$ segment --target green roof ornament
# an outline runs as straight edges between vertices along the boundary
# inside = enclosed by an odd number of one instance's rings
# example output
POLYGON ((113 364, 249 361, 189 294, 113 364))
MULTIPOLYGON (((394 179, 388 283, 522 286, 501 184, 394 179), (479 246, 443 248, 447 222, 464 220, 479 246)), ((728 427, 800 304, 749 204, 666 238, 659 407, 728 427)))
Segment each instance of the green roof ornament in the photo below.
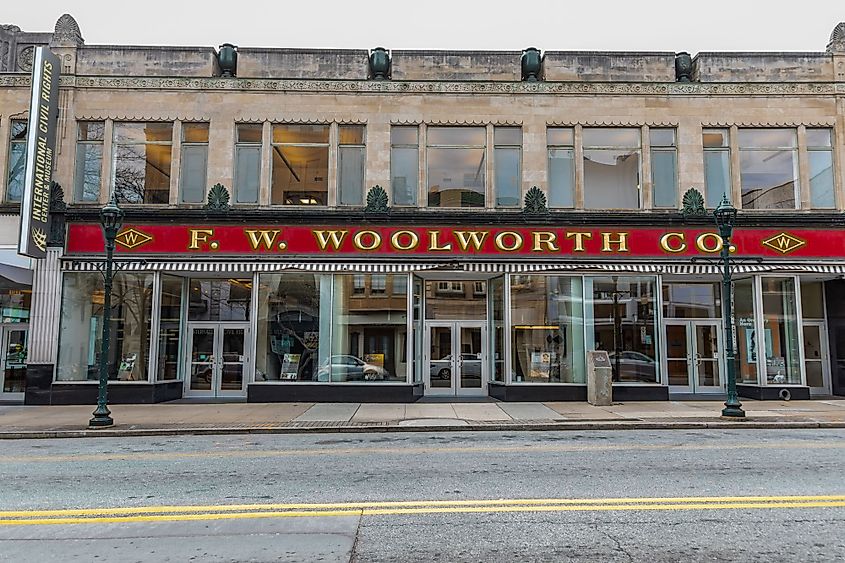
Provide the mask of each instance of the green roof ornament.
POLYGON ((224 185, 217 183, 208 191, 207 202, 204 208, 210 211, 228 211, 230 207, 229 203, 230 197, 228 190, 224 185))
POLYGON ((694 188, 689 188, 684 194, 682 198, 683 212, 684 217, 700 217, 706 215, 705 203, 701 192, 694 188))
POLYGON ((527 215, 547 215, 549 212, 547 205, 547 200, 545 194, 536 186, 534 186, 527 191, 524 200, 524 204, 523 213, 527 215))
POLYGON ((367 201, 364 211, 367 213, 388 213, 389 209, 389 201, 387 192, 380 185, 375 185, 367 192, 367 201))

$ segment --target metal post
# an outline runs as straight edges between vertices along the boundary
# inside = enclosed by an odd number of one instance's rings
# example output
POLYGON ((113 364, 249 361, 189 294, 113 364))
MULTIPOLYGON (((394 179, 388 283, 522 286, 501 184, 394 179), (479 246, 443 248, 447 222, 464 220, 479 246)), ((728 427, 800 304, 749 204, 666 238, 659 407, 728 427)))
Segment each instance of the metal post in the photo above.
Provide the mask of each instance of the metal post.
POLYGON ((736 385, 736 370, 732 316, 733 309, 732 300, 732 273, 730 263, 731 240, 734 222, 736 217, 736 209, 731 205, 725 195, 714 213, 722 242, 720 254, 723 267, 722 294, 722 311, 725 339, 727 367, 727 399, 721 416, 739 418, 745 417, 745 413, 739 400, 736 385))
POLYGON ((97 409, 92 413, 93 417, 89 422, 90 427, 101 427, 110 426, 114 424, 110 411, 107 406, 108 378, 108 358, 110 349, 111 296, 113 277, 113 256, 115 248, 115 240, 122 225, 124 213, 117 204, 116 194, 112 194, 110 201, 101 209, 100 218, 105 241, 106 261, 103 273, 104 283, 104 300, 102 338, 99 362, 99 379, 97 409))
POLYGON ((111 413, 107 406, 108 374, 108 357, 110 346, 110 326, 113 255, 115 245, 115 233, 109 228, 104 228, 106 257, 104 280, 104 301, 102 335, 99 363, 99 379, 97 409, 92 413, 94 417, 89 421, 89 426, 111 426, 114 422, 110 415, 111 413))

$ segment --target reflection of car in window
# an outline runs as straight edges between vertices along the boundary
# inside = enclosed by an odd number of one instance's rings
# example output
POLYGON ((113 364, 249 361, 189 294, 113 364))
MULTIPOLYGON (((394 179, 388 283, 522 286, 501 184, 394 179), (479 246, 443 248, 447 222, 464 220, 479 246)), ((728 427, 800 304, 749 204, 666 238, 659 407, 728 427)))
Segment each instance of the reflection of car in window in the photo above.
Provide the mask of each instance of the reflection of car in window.
MULTIPOLYGON (((654 381, 656 377, 656 363, 654 359, 645 354, 634 351, 622 351, 619 357, 619 368, 620 374, 618 374, 620 380, 639 381, 654 381)), ((614 352, 609 354, 611 366, 616 367, 616 357, 614 352)))
POLYGON ((322 365, 317 371, 315 380, 324 382, 329 381, 364 381, 383 380, 388 378, 389 374, 383 367, 368 363, 352 355, 333 355, 328 363, 322 365))
MULTIPOLYGON (((452 355, 450 354, 438 360, 430 360, 430 375, 432 378, 447 379, 451 378, 452 362, 452 355)), ((462 365, 461 370, 464 376, 481 376, 482 363, 479 354, 465 353, 461 355, 462 365)))

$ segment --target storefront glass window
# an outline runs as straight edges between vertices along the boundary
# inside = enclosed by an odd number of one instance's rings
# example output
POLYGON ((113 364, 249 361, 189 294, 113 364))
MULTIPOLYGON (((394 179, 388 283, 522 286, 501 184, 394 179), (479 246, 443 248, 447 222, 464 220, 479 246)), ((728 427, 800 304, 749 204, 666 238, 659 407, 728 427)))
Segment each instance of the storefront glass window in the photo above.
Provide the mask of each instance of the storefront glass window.
POLYGON ((80 121, 77 125, 77 139, 75 169, 74 201, 83 202, 94 202, 99 201, 104 138, 104 122, 96 122, 80 121))
POLYGON ((414 126, 392 126, 391 131, 391 185, 394 205, 403 206, 415 206, 417 201, 419 166, 418 128, 414 126))
POLYGON ((299 125, 285 124, 273 126, 271 197, 271 203, 275 205, 328 205, 329 125, 299 125))
POLYGON ((320 364, 317 373, 317 381, 344 382, 368 382, 405 381, 408 367, 407 348, 407 293, 393 294, 393 284, 379 278, 384 276, 366 274, 365 279, 365 291, 363 295, 354 292, 354 275, 334 275, 333 292, 331 351, 331 359, 320 364))
POLYGON ((414 382, 421 382, 423 379, 422 365, 423 341, 424 333, 422 308, 423 280, 417 277, 413 277, 413 290, 412 301, 413 323, 413 357, 416 361, 413 362, 414 368, 414 382))
POLYGON ((742 209, 796 209, 796 193, 798 174, 798 159, 796 133, 796 129, 740 129, 738 135, 740 152, 742 209))
POLYGON ((734 281, 734 296, 733 300, 737 349, 735 354, 737 361, 737 382, 747 384, 757 384, 758 380, 757 362, 758 358, 758 338, 756 331, 754 314, 755 302, 753 278, 734 281))
POLYGON ((158 351, 157 380, 161 381, 178 379, 180 375, 180 344, 182 303, 183 279, 176 276, 162 275, 161 284, 160 326, 159 330, 158 351))
POLYGON ((615 381, 626 383, 636 382, 645 383, 658 383, 658 371, 655 308, 656 279, 651 277, 613 276, 609 277, 585 277, 585 296, 588 301, 585 309, 587 350, 606 350, 609 354, 615 381))
POLYGON ((705 194, 706 206, 714 209, 725 195, 732 200, 731 189, 731 177, 729 133, 727 129, 704 129, 703 134, 704 160, 705 194))
POLYGON ((641 205, 640 161, 641 153, 640 130, 633 128, 583 128, 584 204, 586 209, 638 209, 641 205))
POLYGON ((204 201, 206 188, 208 153, 209 123, 183 123, 182 128, 181 161, 180 185, 181 199, 182 203, 200 203, 204 201))
POLYGON ((802 314, 803 318, 808 319, 821 320, 825 318, 824 303, 824 291, 823 282, 817 281, 801 281, 801 292, 802 314))
POLYGON ((585 383, 584 322, 581 277, 526 275, 512 275, 511 280, 511 349, 513 382, 558 383, 585 383))
POLYGON ((677 153, 675 135, 675 130, 670 128, 655 128, 649 130, 653 202, 654 207, 677 207, 677 197, 678 193, 677 182, 677 153))
POLYGON ((234 177, 234 203, 257 203, 259 190, 261 162, 262 134, 262 124, 238 124, 236 134, 234 177))
POLYGON ((316 381, 319 349, 322 343, 320 328, 321 280, 330 276, 301 273, 263 274, 259 276, 256 369, 255 381, 316 381))
POLYGON ((494 157, 495 175, 494 179, 495 191, 495 206, 500 207, 515 207, 521 205, 521 167, 522 131, 521 127, 494 127, 494 157))
POLYGON ((252 286, 252 279, 190 279, 188 302, 188 321, 248 321, 250 317, 252 286))
POLYGON ((113 190, 119 202, 125 203, 168 204, 171 174, 172 134, 172 123, 147 122, 149 123, 114 123, 113 168, 113 190))
POLYGON ((363 205, 364 193, 365 158, 365 126, 341 125, 338 129, 338 205, 363 205))
MULTIPOLYGON (((98 273, 66 273, 64 277, 61 307, 58 363, 56 373, 56 381, 81 381, 98 379, 98 368, 101 346, 104 293, 102 276, 98 273)), ((110 335, 110 347, 107 365, 109 379, 124 381, 147 381, 151 332, 153 274, 121 272, 115 275, 111 300, 112 305, 110 335)))
POLYGON ((569 208, 574 207, 575 170, 574 161, 574 132, 573 128, 549 127, 547 131, 548 175, 548 206, 555 208, 569 208))
POLYGON ((832 130, 827 128, 812 128, 806 130, 807 152, 809 167, 810 200, 812 208, 835 208, 832 139, 832 130))
POLYGON ((504 298, 504 277, 500 277, 489 280, 488 285, 490 293, 489 309, 490 313, 489 316, 492 320, 492 331, 490 334, 490 350, 489 354, 492 367, 491 369, 492 381, 504 382, 504 358, 505 354, 504 347, 504 311, 505 307, 504 298))
POLYGON ((719 283, 663 283, 663 318, 674 318, 693 319, 698 318, 721 319, 721 291, 719 283))
POLYGON ((5 197, 7 202, 20 202, 23 194, 24 175, 26 164, 26 144, 28 123, 24 120, 13 120, 10 122, 11 132, 9 149, 8 168, 8 180, 5 197))
POLYGON ((486 173, 485 159, 486 133, 485 127, 430 127, 427 131, 427 149, 426 154, 428 185, 428 207, 485 207, 486 173))
POLYGON ((425 320, 486 320, 487 304, 487 282, 483 281, 461 280, 425 280, 425 320))
POLYGON ((31 303, 32 290, 30 286, 16 283, 1 277, 0 278, 0 322, 5 323, 23 323, 28 322, 31 303))
POLYGON ((762 277, 762 290, 765 339, 766 376, 768 384, 801 384, 799 349, 799 337, 795 283, 794 277, 780 278, 762 277))

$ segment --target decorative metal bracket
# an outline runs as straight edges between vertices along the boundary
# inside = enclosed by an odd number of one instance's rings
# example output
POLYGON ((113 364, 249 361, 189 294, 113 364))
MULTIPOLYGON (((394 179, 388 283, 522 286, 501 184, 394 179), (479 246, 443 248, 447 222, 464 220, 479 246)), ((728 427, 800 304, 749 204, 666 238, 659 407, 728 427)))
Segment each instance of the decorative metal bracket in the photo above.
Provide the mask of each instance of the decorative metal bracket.
POLYGON ((380 185, 375 185, 368 191, 366 205, 364 209, 365 213, 379 213, 383 214, 389 212, 389 201, 387 192, 380 185))
POLYGON ((226 187, 219 183, 217 183, 210 190, 207 197, 207 202, 204 208, 210 211, 228 211, 230 207, 229 203, 230 199, 229 193, 226 187))

